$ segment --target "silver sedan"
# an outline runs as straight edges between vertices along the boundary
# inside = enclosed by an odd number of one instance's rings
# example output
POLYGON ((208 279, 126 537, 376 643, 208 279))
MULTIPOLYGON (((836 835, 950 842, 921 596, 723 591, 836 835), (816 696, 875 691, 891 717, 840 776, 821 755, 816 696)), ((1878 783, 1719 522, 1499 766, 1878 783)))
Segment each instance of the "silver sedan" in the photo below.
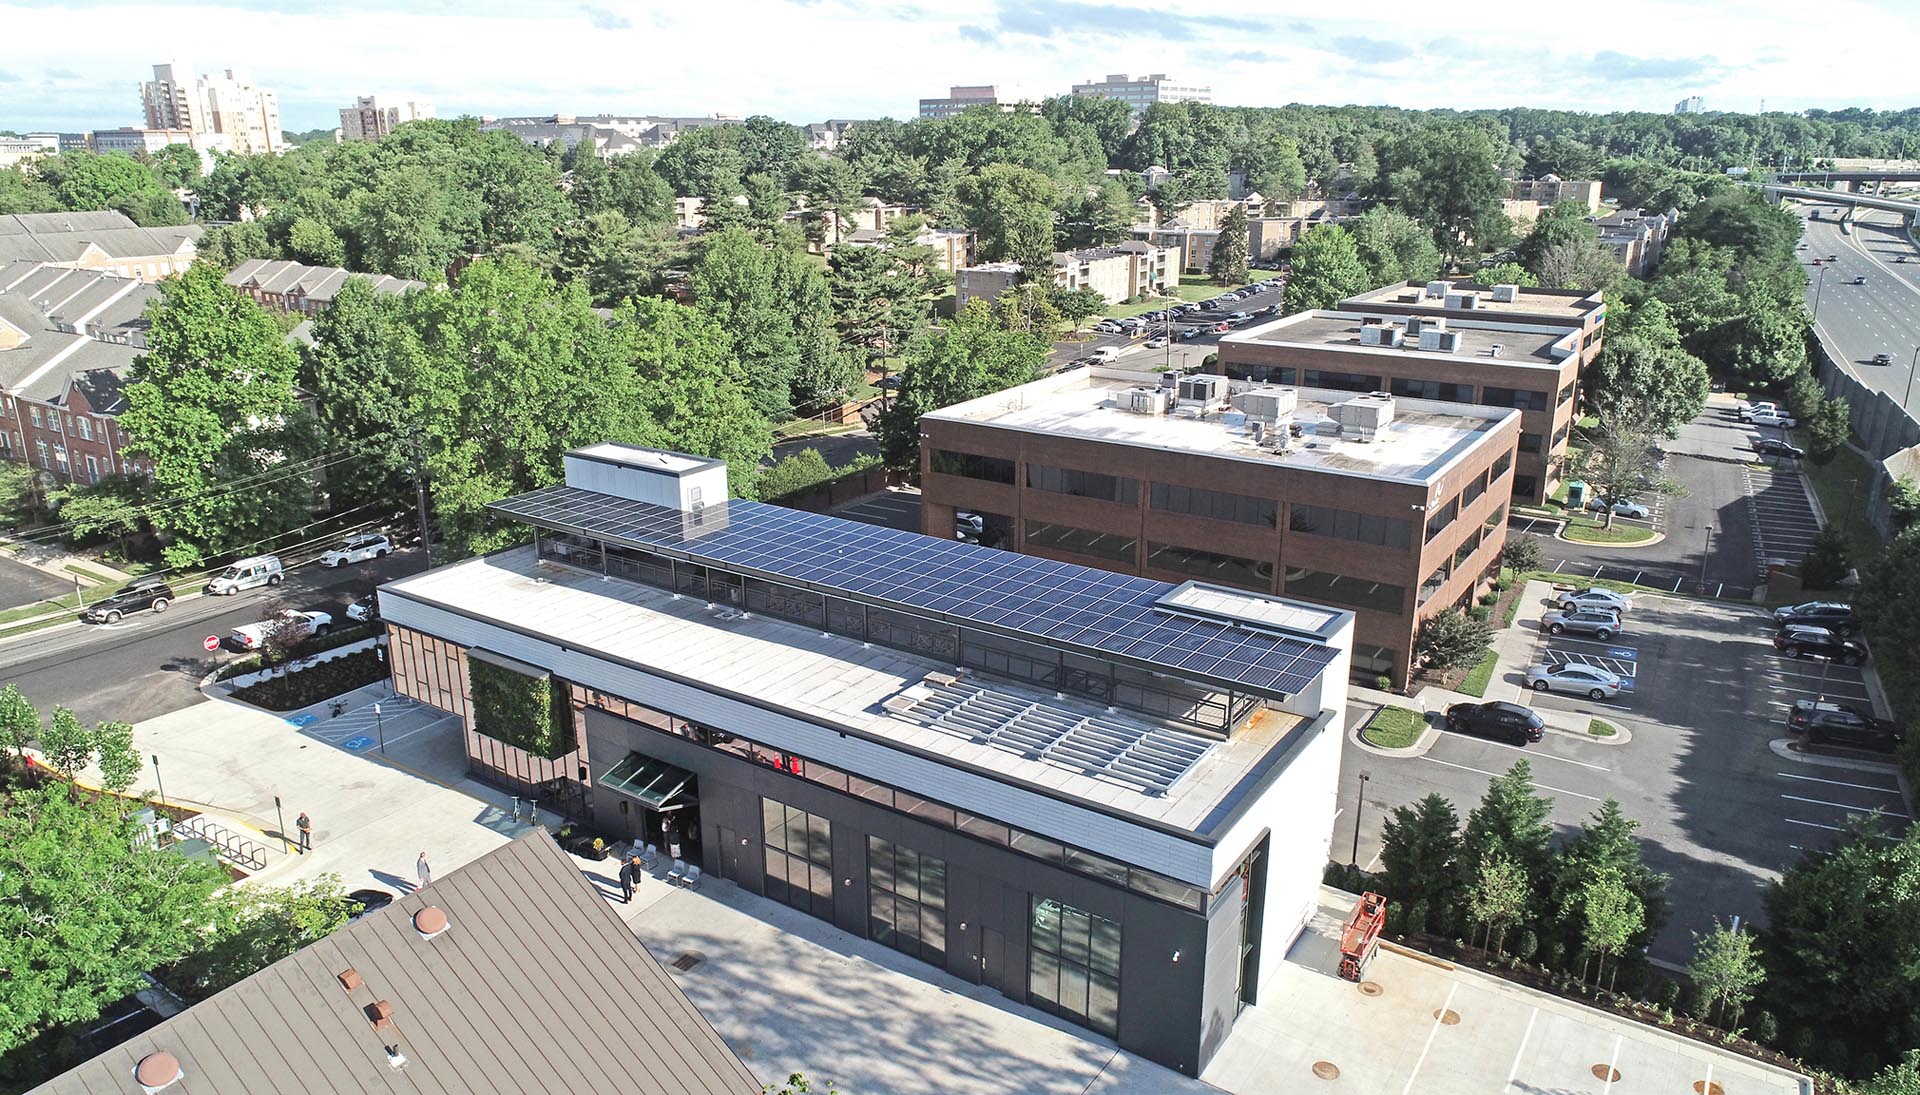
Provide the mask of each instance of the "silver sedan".
POLYGON ((1548 690, 1585 695, 1594 700, 1613 698, 1622 690, 1622 680, 1618 675, 1600 667, 1569 663, 1560 665, 1537 664, 1526 669, 1524 679, 1528 687, 1537 690, 1548 690))
POLYGON ((1557 607, 1564 611, 1572 611, 1583 608, 1610 610, 1622 615, 1633 608, 1633 603, 1630 597, 1602 587, 1589 587, 1583 589, 1561 592, 1555 598, 1557 607))

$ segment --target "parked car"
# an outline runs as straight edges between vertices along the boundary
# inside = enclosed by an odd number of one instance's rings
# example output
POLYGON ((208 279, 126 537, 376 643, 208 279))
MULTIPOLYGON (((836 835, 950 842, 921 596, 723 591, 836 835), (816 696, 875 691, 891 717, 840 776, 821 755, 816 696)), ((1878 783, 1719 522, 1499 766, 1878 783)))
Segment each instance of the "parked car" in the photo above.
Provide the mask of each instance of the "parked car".
POLYGON ((1901 740, 1896 725, 1850 705, 1836 702, 1801 699, 1796 702, 1788 718, 1789 731, 1805 734, 1809 743, 1850 745, 1890 752, 1895 751, 1901 740))
POLYGON ((1779 629, 1772 641, 1775 649, 1791 657, 1819 657, 1851 666, 1863 664, 1868 658, 1866 647, 1857 640, 1842 637, 1825 627, 1798 625, 1788 625, 1779 629))
POLYGON ((341 544, 322 554, 319 561, 328 568, 380 558, 390 553, 392 548, 387 536, 375 534, 352 536, 341 544))
POLYGON ((281 561, 277 556, 267 555, 238 560, 208 582, 204 591, 212 595, 232 595, 246 589, 262 586, 277 586, 284 580, 284 570, 281 561))
POLYGON ((244 651, 258 650, 274 628, 283 624, 291 627, 294 642, 325 634, 331 629, 332 615, 323 611, 284 610, 271 619, 235 628, 229 635, 229 645, 244 651))
POLYGON ((1211 330, 1215 333, 1228 333, 1232 328, 1232 323, 1223 321, 1216 324, 1211 330))
POLYGON ((1649 517, 1651 512, 1647 506, 1628 500, 1615 502, 1609 507, 1606 499, 1600 496, 1594 496, 1587 501, 1588 508, 1602 513, 1610 508, 1615 515, 1643 519, 1649 517))
POLYGON ((1235 324, 1245 323, 1251 317, 1249 313, 1242 311, 1236 311, 1229 314, 1227 317, 1228 322, 1235 324))
POLYGON ((1095 349, 1089 357, 1090 361, 1097 364, 1107 363, 1115 360, 1119 355, 1119 350, 1115 347, 1108 346, 1095 349))
POLYGON ((1802 459, 1805 455, 1805 451, 1799 447, 1776 438, 1760 438, 1753 441, 1753 450, 1764 455, 1775 455, 1782 456, 1792 459, 1802 459))
POLYGON ((1622 690, 1623 682, 1619 676, 1601 667, 1570 663, 1555 665, 1542 663, 1529 667, 1524 674, 1525 684, 1535 690, 1550 690, 1585 695, 1594 700, 1613 698, 1622 690))
POLYGON ((380 619, 377 594, 370 593, 353 602, 346 610, 345 614, 348 619, 355 622, 372 622, 380 619))
POLYGON ((1570 611, 1564 610, 1549 611, 1542 616, 1541 627, 1553 636, 1568 633, 1589 635, 1604 641, 1624 631, 1620 616, 1613 611, 1595 608, 1581 608, 1570 611))
POLYGON ((1146 343, 1147 349, 1160 349, 1168 346, 1168 339, 1165 337, 1155 337, 1146 343))
POLYGON ((1777 405, 1771 401, 1753 402, 1742 401, 1736 405, 1736 416, 1742 421, 1749 421, 1757 415, 1777 413, 1778 409, 1777 405))
POLYGON ((1790 413, 1781 412, 1755 414, 1749 420, 1754 426, 1785 429, 1797 427, 1797 418, 1790 413))
POLYGON ((163 576, 153 575, 136 579, 119 591, 101 598, 85 609, 81 618, 88 623, 117 623, 124 615, 143 611, 164 612, 177 597, 163 576))
POLYGON ((1197 326, 1189 326, 1180 329, 1177 333, 1178 340, 1185 341, 1197 337, 1204 332, 1202 328, 1197 326))
POLYGON ((1561 592, 1556 598, 1557 607, 1563 611, 1574 611, 1582 609, 1597 609, 1609 611, 1622 616, 1634 606, 1630 597, 1602 587, 1589 587, 1583 589, 1561 592))
POLYGON ((1851 635, 1860 628, 1853 606, 1842 602, 1814 601, 1779 608, 1774 611, 1773 616, 1777 628, 1798 625, 1824 628, 1844 637, 1851 635))
POLYGON ((1119 324, 1111 320, 1105 320, 1092 326, 1094 331, 1102 333, 1117 333, 1120 329, 1119 324))
POLYGON ((1279 309, 1279 304, 1270 304, 1255 311, 1256 315, 1264 316, 1273 315, 1277 313, 1279 309))
POLYGON ((1501 701, 1478 703, 1459 703, 1446 708, 1445 727, 1454 732, 1504 739, 1521 746, 1542 740, 1544 733, 1544 722, 1538 714, 1522 705, 1501 701))

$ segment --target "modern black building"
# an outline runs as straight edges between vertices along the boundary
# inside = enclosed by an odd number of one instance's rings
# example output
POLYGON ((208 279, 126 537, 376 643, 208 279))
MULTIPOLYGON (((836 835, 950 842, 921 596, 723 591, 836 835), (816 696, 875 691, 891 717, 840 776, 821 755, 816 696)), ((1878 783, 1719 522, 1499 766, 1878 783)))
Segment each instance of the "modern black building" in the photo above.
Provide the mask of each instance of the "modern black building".
POLYGON ((495 516, 533 526, 536 542, 383 586, 397 691, 463 717, 474 774, 540 796, 613 838, 653 843, 703 870, 1114 1038, 1121 1047, 1196 1076, 1312 912, 1331 837, 1353 616, 1340 610, 1194 582, 1176 585, 727 498, 725 465, 695 457, 605 443, 566 454, 566 483, 494 503, 495 516))

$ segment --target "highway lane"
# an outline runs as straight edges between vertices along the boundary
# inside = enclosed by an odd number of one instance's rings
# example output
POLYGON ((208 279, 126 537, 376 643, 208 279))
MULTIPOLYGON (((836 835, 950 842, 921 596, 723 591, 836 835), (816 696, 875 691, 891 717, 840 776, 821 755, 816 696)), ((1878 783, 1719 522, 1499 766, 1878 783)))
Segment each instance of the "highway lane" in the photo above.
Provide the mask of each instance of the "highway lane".
MULTIPOLYGON (((1810 279, 1807 302, 1810 309, 1818 303, 1817 326, 1828 346, 1870 387, 1889 393, 1897 402, 1908 394, 1914 351, 1920 344, 1920 253, 1902 233, 1893 214, 1869 212, 1856 222, 1851 233, 1841 233, 1833 206, 1823 206, 1820 220, 1806 220, 1804 261, 1835 255, 1838 261, 1808 268, 1810 279), (1875 354, 1888 353, 1890 365, 1872 365, 1875 354), (1850 284, 1857 275, 1866 279, 1863 285, 1850 284), (1904 254, 1906 263, 1895 261, 1904 254)), ((1916 407, 1920 407, 1920 385, 1915 385, 1916 407)))

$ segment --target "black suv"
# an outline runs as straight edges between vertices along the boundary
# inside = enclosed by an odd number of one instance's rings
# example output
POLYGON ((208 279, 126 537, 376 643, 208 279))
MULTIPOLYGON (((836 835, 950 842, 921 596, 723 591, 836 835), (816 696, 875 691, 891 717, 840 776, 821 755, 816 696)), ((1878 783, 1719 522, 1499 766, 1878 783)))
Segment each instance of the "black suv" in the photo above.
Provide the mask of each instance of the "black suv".
POLYGON ((1863 664, 1868 659, 1865 645, 1856 640, 1842 638, 1827 628, 1801 625, 1789 625, 1780 628, 1773 640, 1774 648, 1792 657, 1810 656, 1826 658, 1851 666, 1863 664))
POLYGON ((1504 739, 1521 746, 1542 740, 1544 733, 1544 723, 1540 716, 1525 706, 1508 702, 1489 702, 1480 704, 1462 703, 1449 707, 1446 712, 1446 728, 1451 731, 1504 739))
POLYGON ((152 576, 136 579, 120 591, 102 598, 86 608, 82 614, 82 620, 93 623, 116 623, 125 615, 141 611, 164 612, 176 597, 175 593, 163 577, 152 576))
POLYGON ((1851 635, 1859 629, 1852 605, 1836 602, 1807 602, 1800 604, 1776 609, 1773 615, 1776 626, 1783 627, 1799 625, 1823 628, 1843 636, 1851 635))
POLYGON ((1796 702, 1787 722, 1791 732, 1807 734, 1808 743, 1827 743, 1862 747, 1893 753, 1901 738, 1894 725, 1848 704, 1803 699, 1796 702))

